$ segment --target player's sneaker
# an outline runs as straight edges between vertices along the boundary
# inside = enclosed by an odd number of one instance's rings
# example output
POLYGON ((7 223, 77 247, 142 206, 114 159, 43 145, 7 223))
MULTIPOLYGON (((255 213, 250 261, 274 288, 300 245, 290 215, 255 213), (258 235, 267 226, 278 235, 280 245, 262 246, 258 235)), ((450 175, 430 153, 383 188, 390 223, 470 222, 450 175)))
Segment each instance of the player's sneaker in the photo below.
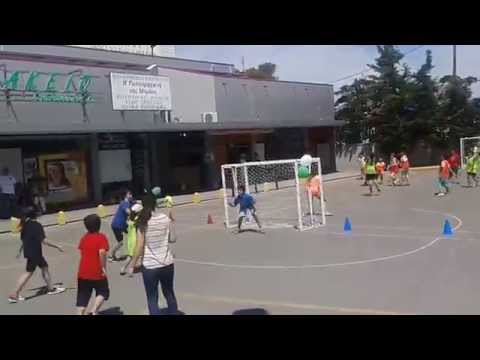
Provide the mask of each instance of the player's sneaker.
POLYGON ((49 295, 53 295, 65 292, 66 290, 65 288, 61 287, 56 287, 54 288, 53 288, 46 293, 49 295))
POLYGON ((23 301, 25 301, 25 298, 19 295, 20 296, 16 297, 12 295, 11 294, 8 298, 8 302, 11 303, 15 303, 23 301))
POLYGON ((444 193, 437 193, 436 196, 441 197, 447 195, 444 193))

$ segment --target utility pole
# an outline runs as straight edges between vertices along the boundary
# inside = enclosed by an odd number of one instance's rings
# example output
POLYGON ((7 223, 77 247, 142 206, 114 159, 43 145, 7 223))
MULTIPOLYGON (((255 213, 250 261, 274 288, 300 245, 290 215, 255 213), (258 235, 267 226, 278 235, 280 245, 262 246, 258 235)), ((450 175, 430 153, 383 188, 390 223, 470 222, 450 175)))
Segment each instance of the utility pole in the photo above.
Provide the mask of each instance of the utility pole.
POLYGON ((457 73, 456 56, 456 45, 453 45, 453 70, 452 74, 454 79, 456 79, 457 73))

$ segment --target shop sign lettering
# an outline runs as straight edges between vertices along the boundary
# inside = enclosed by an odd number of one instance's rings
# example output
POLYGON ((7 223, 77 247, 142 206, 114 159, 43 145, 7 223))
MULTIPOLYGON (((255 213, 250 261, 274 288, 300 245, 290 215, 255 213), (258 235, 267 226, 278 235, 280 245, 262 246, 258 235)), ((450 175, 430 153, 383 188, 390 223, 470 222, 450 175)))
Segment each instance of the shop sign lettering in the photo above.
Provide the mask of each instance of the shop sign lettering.
POLYGON ((19 71, 14 71, 6 74, 6 78, 0 81, 0 100, 5 100, 19 102, 42 102, 65 103, 88 103, 95 102, 95 98, 89 90, 93 83, 94 79, 93 75, 78 74, 44 73, 33 71, 29 72, 19 71))

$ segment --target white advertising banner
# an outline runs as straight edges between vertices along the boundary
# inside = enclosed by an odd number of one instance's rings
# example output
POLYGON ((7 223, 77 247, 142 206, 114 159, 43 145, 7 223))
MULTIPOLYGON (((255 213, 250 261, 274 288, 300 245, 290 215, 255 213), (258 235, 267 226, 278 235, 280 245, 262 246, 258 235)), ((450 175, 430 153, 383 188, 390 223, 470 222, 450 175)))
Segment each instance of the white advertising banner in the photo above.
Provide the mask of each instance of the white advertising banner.
POLYGON ((113 110, 151 110, 155 111, 164 110, 171 110, 171 95, 169 78, 164 76, 116 73, 111 73, 111 82, 113 110))

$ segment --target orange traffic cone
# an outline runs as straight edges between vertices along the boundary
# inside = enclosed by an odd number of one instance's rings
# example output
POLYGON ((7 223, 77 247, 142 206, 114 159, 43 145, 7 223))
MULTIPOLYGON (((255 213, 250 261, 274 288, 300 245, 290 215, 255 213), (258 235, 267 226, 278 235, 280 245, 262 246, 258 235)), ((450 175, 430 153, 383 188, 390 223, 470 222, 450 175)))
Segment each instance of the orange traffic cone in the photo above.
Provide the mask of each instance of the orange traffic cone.
POLYGON ((208 214, 208 217, 207 224, 213 224, 213 219, 211 215, 212 214, 208 214))

